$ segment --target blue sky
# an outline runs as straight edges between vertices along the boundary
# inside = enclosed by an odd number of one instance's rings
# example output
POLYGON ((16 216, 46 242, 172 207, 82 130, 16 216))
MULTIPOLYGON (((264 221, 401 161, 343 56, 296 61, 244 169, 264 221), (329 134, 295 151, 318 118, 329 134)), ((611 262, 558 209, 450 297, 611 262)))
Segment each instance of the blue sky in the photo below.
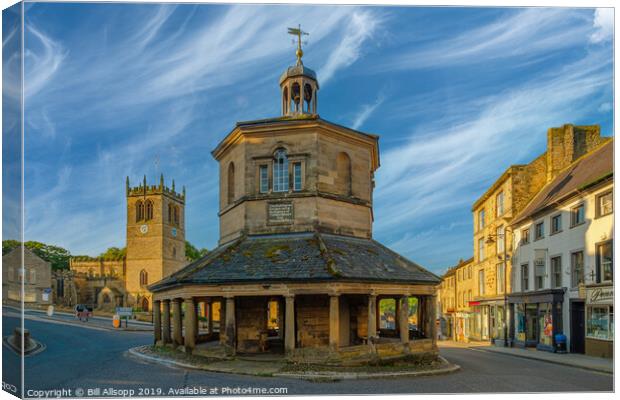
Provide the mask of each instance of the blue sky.
POLYGON ((187 238, 197 246, 215 248, 218 238, 217 165, 209 153, 237 121, 277 116, 280 112, 278 75, 294 61, 294 46, 285 28, 299 24, 310 33, 303 63, 317 71, 320 84, 318 112, 324 119, 380 135, 381 165, 376 177, 374 238, 438 273, 473 252, 471 205, 510 164, 528 162, 545 150, 547 128, 567 123, 600 124, 604 135, 612 135, 613 113, 612 85, 613 11, 588 9, 454 8, 383 7, 78 4, 29 3, 26 9, 25 168, 25 238, 61 245, 75 254, 97 254, 110 246, 125 246, 125 175, 136 185, 145 173, 151 182, 156 182, 160 172, 187 188, 187 238))

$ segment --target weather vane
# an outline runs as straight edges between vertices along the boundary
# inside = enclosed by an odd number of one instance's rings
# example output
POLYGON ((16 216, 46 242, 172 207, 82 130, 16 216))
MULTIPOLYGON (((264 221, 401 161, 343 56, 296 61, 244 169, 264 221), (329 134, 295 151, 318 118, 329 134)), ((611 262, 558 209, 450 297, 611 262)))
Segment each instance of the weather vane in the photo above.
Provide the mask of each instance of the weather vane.
POLYGON ((303 55, 303 52, 301 47, 302 41, 302 35, 308 35, 310 34, 301 30, 301 25, 297 25, 299 26, 296 28, 288 28, 288 34, 294 35, 297 36, 297 49, 296 53, 297 57, 297 65, 301 65, 303 64, 301 59, 303 55))

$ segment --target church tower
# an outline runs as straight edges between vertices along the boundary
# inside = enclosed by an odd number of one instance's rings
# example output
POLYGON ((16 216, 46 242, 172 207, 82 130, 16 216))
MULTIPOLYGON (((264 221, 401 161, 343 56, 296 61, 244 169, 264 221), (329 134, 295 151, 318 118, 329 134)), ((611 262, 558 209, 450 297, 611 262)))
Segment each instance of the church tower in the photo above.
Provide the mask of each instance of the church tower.
POLYGON ((152 302, 147 286, 177 271, 186 264, 185 251, 185 187, 181 193, 176 192, 174 180, 171 188, 165 186, 163 174, 158 185, 147 185, 146 175, 141 185, 131 188, 128 176, 126 183, 127 211, 126 243, 127 247, 126 260, 126 276, 127 304, 140 307, 144 310, 150 310, 152 302))

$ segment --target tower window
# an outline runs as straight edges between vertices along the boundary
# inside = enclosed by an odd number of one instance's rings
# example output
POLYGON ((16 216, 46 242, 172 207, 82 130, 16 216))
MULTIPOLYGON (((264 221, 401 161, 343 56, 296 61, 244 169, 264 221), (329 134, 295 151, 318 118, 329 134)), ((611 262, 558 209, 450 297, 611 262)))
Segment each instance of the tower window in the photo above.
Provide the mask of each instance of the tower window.
POLYGON ((275 156, 273 171, 273 192, 287 192, 289 189, 289 184, 288 161, 286 151, 282 149, 276 151, 275 156))
POLYGON ((144 269, 140 271, 140 285, 142 286, 146 286, 148 283, 148 272, 144 269))
POLYGON ((268 166, 266 165, 261 165, 259 168, 260 189, 260 193, 264 193, 268 192, 269 185, 268 178, 268 166))
POLYGON ((172 258, 176 258, 176 247, 172 247, 172 258))
POLYGON ((138 222, 144 219, 144 203, 140 200, 139 199, 136 203, 135 208, 136 206, 136 222, 138 222))
POLYGON ((174 218, 174 224, 178 226, 180 225, 180 217, 179 208, 178 206, 174 206, 174 214, 173 212, 174 218))
POLYGON ((293 165, 293 173, 294 177, 293 188, 294 191, 301 191, 302 189, 302 172, 301 163, 296 161, 293 165))
POLYGON ((228 169, 227 190, 227 204, 231 204, 233 202, 235 195, 235 170, 234 163, 230 161, 228 169))
POLYGON ((153 210, 154 208, 153 203, 151 200, 147 200, 146 202, 145 213, 145 220, 149 220, 153 219, 153 210))

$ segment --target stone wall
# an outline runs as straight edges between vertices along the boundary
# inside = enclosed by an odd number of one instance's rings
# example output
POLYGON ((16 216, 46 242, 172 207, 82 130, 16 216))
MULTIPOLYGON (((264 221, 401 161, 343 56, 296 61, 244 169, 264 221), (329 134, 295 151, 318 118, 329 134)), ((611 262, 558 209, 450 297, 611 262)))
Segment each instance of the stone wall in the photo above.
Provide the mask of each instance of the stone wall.
POLYGON ((597 147, 605 140, 600 135, 600 126, 596 125, 588 126, 576 126, 567 124, 562 126, 548 129, 547 138, 547 151, 546 155, 547 161, 547 182, 551 181, 561 170, 565 168, 578 158, 597 147))
POLYGON ((297 342, 299 347, 320 347, 329 345, 329 296, 297 296, 295 300, 296 306, 297 328, 296 326, 297 336, 297 342))
POLYGON ((267 325, 267 303, 265 298, 255 297, 239 297, 236 299, 237 351, 244 353, 245 352, 253 353, 262 351, 265 344, 267 325))

